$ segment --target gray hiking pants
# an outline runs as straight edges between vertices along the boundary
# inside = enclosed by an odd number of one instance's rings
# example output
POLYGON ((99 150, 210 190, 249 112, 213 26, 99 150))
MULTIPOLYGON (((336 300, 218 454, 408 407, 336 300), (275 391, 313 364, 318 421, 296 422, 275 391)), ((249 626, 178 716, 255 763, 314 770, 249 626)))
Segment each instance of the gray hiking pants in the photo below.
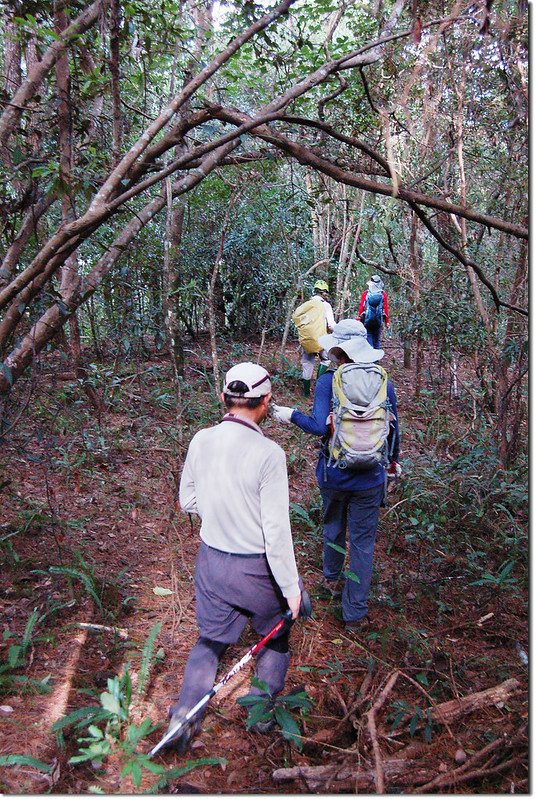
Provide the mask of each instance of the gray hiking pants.
POLYGON ((327 366, 330 362, 327 354, 325 350, 322 350, 318 353, 307 353, 300 346, 302 373, 302 379, 307 380, 311 380, 313 376, 317 355, 318 355, 321 363, 327 366))
MULTIPOLYGON (((223 553, 202 543, 197 558, 195 579, 196 601, 196 613, 200 636, 189 655, 178 701, 173 705, 172 710, 191 708, 212 688, 216 680, 219 659, 229 644, 236 643, 249 620, 259 636, 263 636, 275 626, 289 606, 273 578, 265 555, 248 557, 223 553)), ((288 632, 278 634, 257 654, 255 675, 267 683, 271 696, 282 692, 290 659, 288 648, 288 632)), ((251 693, 263 694, 260 689, 252 688, 251 693)))

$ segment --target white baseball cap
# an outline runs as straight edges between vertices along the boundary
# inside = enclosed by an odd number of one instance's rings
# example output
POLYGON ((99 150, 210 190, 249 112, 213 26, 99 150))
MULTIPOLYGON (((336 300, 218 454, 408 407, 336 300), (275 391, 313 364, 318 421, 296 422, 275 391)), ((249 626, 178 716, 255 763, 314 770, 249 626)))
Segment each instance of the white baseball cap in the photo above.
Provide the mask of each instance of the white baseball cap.
POLYGON ((261 397, 270 393, 271 389, 270 375, 264 368, 257 364, 250 362, 243 362, 234 366, 226 373, 223 387, 223 391, 226 395, 234 397, 255 398, 261 397), (236 381, 239 381, 246 386, 246 391, 230 390, 229 386, 236 381))

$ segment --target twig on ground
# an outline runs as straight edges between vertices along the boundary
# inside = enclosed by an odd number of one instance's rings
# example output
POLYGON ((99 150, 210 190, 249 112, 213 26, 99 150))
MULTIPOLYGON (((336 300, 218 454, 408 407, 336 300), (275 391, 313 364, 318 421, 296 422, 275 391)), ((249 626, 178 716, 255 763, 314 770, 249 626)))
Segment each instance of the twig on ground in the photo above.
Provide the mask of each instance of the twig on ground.
MULTIPOLYGON (((439 704, 435 704, 427 710, 433 722, 446 726, 462 716, 484 707, 497 704, 497 702, 503 702, 518 691, 520 684, 516 678, 510 678, 502 683, 485 690, 439 704)), ((396 737, 403 732, 394 732, 390 737, 396 737)))
POLYGON ((456 699, 460 699, 459 693, 455 682, 453 674, 452 658, 453 657, 449 656, 449 669, 451 681, 451 683, 454 695, 455 695, 456 699))
POLYGON ((517 762, 522 760, 521 756, 513 757, 493 766, 491 764, 498 751, 502 748, 512 749, 525 740, 525 734, 520 730, 514 738, 509 740, 504 736, 495 740, 476 753, 460 767, 435 778, 431 781, 415 789, 414 794, 428 793, 432 788, 443 787, 468 781, 475 778, 489 775, 505 769, 517 762), (474 768, 491 753, 492 757, 478 768, 474 768))
POLYGON ((367 725, 372 743, 375 761, 375 770, 376 776, 375 781, 376 793, 381 794, 385 793, 385 786, 381 755, 381 751, 378 743, 375 718, 378 711, 383 705, 393 688, 400 674, 399 670, 395 670, 390 676, 380 695, 372 707, 367 714, 367 725))
POLYGON ((344 699, 340 691, 336 685, 333 683, 330 687, 333 694, 335 695, 339 702, 345 715, 348 713, 348 708, 344 699))
POLYGON ((103 632, 107 632, 111 633, 116 634, 123 640, 128 639, 128 631, 124 628, 112 627, 104 625, 91 623, 82 622, 78 622, 74 625, 82 629, 86 629, 90 631, 103 632))

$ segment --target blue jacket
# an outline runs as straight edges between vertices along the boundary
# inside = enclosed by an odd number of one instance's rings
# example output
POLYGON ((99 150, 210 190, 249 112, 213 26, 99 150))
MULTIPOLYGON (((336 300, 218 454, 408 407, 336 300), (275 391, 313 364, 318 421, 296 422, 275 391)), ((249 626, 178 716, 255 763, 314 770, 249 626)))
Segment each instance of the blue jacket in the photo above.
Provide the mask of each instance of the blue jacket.
MULTIPOLYGON (((382 463, 368 471, 360 472, 349 469, 342 469, 337 465, 327 465, 327 457, 321 449, 316 469, 316 475, 319 487, 337 490, 359 491, 377 487, 385 482, 385 468, 382 463)), ((319 377, 316 384, 312 414, 308 416, 298 410, 294 410, 291 417, 291 421, 304 431, 319 436, 324 436, 328 430, 327 420, 332 408, 332 385, 334 372, 330 370, 319 377)), ((392 382, 388 379, 387 394, 395 419, 391 422, 388 443, 390 461, 397 461, 399 454, 399 433, 396 396, 392 382)))

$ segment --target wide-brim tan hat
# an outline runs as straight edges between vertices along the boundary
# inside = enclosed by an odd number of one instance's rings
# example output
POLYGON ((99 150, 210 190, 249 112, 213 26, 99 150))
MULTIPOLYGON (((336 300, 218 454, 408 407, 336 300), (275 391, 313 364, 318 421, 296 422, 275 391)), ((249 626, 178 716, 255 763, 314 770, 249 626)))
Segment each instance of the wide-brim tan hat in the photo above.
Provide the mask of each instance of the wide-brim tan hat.
POLYGON ((368 342, 366 337, 367 333, 366 329, 362 323, 355 319, 344 319, 337 323, 334 328, 332 333, 319 337, 318 341, 321 347, 329 353, 330 350, 337 347, 343 350, 354 363, 372 363, 381 360, 385 354, 383 350, 373 348, 368 342))

